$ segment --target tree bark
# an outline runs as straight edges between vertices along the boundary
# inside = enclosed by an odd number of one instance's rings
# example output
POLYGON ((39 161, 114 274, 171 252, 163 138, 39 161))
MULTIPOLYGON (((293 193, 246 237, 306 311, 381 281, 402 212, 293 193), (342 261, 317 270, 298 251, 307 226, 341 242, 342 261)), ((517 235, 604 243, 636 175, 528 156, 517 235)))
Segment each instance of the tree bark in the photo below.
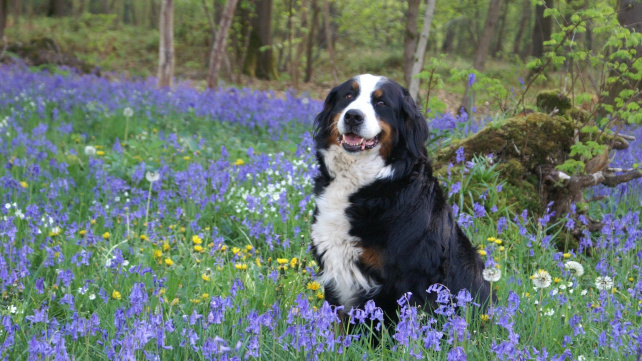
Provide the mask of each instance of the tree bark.
POLYGON ((7 22, 8 8, 8 4, 9 0, 0 0, 0 50, 5 48, 4 47, 4 33, 6 26, 7 22))
POLYGON ((218 82, 218 75, 222 61, 228 35, 232 22, 234 12, 238 2, 238 0, 227 0, 223 12, 220 25, 215 37, 214 43, 211 49, 207 82, 208 88, 212 89, 216 87, 218 82))
POLYGON ((533 39, 531 55, 535 57, 542 57, 544 53, 544 42, 550 40, 552 31, 552 17, 544 17, 544 13, 545 9, 554 7, 554 0, 546 0, 544 5, 537 4, 535 10, 535 22, 532 39, 533 39))
POLYGON ((417 43, 411 75, 411 81, 409 87, 409 92, 413 99, 417 100, 419 88, 419 79, 414 76, 419 74, 423 67, 425 51, 430 33, 430 30, 435 8, 436 0, 428 0, 428 1, 424 15, 424 21, 418 44, 417 43))
POLYGON ((499 18, 499 28, 497 32, 495 37, 496 39, 495 44, 492 48, 491 57, 496 58, 499 53, 503 52, 504 30, 506 26, 506 18, 508 11, 508 7, 511 0, 505 0, 502 7, 499 18))
POLYGON ((335 60, 335 56, 332 35, 332 31, 330 25, 330 11, 329 0, 323 0, 324 21, 325 35, 326 44, 329 55, 331 67, 332 75, 335 83, 339 83, 336 67, 335 60))
POLYGON ((488 13, 479 43, 474 56, 473 66, 476 70, 483 71, 485 63, 490 47, 491 42, 494 35, 498 20, 499 15, 503 0, 491 0, 489 6, 488 13))
POLYGON ((317 0, 312 0, 312 13, 310 30, 308 36, 306 52, 306 68, 305 73, 304 82, 308 83, 311 79, 313 68, 313 48, 315 35, 317 28, 318 15, 319 11, 317 0))
POLYGON ((404 66, 404 78, 406 86, 409 87, 411 82, 413 59, 415 52, 415 47, 417 43, 418 33, 418 17, 420 0, 408 0, 408 6, 406 20, 406 25, 404 39, 403 68, 404 66))
POLYGON ((277 79, 278 75, 272 49, 272 24, 273 0, 256 0, 255 7, 256 11, 256 15, 249 20, 251 28, 249 46, 247 50, 246 59, 245 63, 243 64, 244 72, 249 75, 264 79, 277 79))
POLYGON ((522 38, 528 21, 531 15, 531 0, 523 0, 523 6, 522 15, 518 31, 515 37, 513 45, 513 53, 522 55, 520 51, 522 38))
MULTIPOLYGON (((473 69, 483 72, 485 63, 489 50, 491 41, 494 36, 499 14, 502 4, 502 0, 491 0, 489 6, 488 13, 479 43, 474 55, 473 64, 473 69)), ((471 115, 473 106, 470 95, 472 83, 468 82, 462 100, 461 108, 465 110, 467 114, 471 115)))
MULTIPOLYGON (((67 0, 49 0, 48 8, 47 12, 47 16, 52 17, 62 17, 68 15, 71 5, 67 0)), ((7 0, 4 2, 8 2, 7 0)))
POLYGON ((159 33, 160 31, 159 52, 158 85, 159 88, 170 88, 173 86, 174 62, 173 26, 173 0, 163 0, 161 7, 159 33))

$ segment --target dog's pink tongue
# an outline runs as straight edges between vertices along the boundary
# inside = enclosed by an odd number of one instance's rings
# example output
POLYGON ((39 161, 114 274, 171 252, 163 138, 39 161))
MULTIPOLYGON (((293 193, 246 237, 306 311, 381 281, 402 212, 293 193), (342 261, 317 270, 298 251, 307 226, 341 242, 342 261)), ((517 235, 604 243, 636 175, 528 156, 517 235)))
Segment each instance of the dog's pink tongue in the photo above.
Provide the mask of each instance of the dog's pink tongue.
POLYGON ((352 144, 358 144, 362 141, 362 137, 352 133, 348 133, 350 134, 344 134, 344 140, 349 143, 352 144))

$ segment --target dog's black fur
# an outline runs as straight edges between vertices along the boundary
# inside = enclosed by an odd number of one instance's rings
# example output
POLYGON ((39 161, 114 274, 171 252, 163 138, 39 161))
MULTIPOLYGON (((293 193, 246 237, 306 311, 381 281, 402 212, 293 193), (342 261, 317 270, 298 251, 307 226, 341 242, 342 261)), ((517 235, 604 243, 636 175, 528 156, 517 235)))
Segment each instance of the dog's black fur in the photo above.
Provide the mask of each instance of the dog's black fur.
MULTIPOLYGON (((385 163, 393 171, 391 176, 375 180, 349 195, 345 213, 350 225, 349 235, 358 240, 352 245, 360 249, 360 258, 355 261, 359 270, 379 287, 368 293, 356 289, 356 297, 351 305, 342 304, 335 284, 328 282, 324 284, 326 300, 333 305, 345 305, 347 312, 351 306, 361 307, 372 298, 388 317, 394 318, 399 307, 397 301, 405 292, 413 292, 409 303, 429 307, 436 297, 425 292, 429 286, 437 283, 445 285, 454 294, 467 288, 478 303, 487 303, 491 285, 481 277, 484 265, 477 250, 462 231, 456 221, 437 180, 433 175, 425 144, 428 137, 428 127, 425 119, 406 89, 394 81, 384 78, 377 86, 377 91, 369 95, 378 121, 382 128, 377 148, 385 163)), ((332 147, 342 147, 337 126, 339 116, 359 95, 359 86, 355 85, 356 77, 333 89, 326 98, 323 111, 316 117, 314 137, 320 172, 315 179, 314 194, 320 198, 334 179, 326 166, 325 152, 332 147)), ((325 252, 320 252, 313 237, 313 250, 322 270, 326 261, 325 252)), ((318 221, 320 209, 316 208, 313 224, 318 221)))

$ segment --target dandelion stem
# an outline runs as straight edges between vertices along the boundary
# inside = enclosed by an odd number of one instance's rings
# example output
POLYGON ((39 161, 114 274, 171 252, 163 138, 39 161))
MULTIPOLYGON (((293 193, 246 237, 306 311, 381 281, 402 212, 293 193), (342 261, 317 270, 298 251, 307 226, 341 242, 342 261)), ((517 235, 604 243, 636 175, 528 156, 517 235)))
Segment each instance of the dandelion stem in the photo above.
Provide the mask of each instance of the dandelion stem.
POLYGON ((150 186, 149 187, 147 204, 146 209, 146 214, 144 226, 147 227, 148 218, 150 202, 151 198, 151 194, 152 190, 153 182, 150 182, 150 186))

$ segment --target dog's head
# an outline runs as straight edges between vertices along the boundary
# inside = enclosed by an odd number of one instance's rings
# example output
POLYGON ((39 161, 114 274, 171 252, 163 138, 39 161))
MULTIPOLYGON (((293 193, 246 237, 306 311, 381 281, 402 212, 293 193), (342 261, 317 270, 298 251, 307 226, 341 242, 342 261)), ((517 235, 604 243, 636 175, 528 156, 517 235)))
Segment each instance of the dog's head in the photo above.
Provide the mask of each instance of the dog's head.
POLYGON ((378 152, 387 164, 403 159, 428 159, 425 144, 428 137, 428 128, 424 118, 407 90, 393 80, 380 76, 361 74, 334 88, 326 98, 323 111, 315 118, 315 139, 317 150, 324 150, 334 146, 340 147, 345 152, 355 156, 364 152, 378 152))

